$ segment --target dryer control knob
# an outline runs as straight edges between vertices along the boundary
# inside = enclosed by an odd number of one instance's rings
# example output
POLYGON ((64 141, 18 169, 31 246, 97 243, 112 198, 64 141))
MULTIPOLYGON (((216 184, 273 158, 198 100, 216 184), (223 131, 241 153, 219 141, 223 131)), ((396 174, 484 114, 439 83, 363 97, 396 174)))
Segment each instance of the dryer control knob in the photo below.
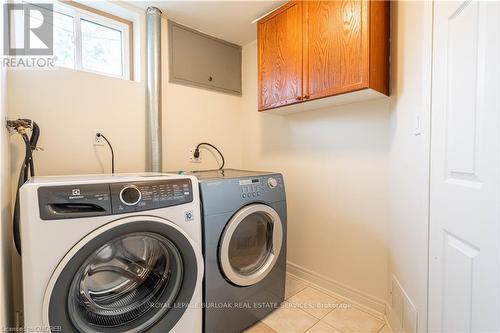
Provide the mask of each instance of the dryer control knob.
POLYGON ((122 203, 128 206, 132 206, 138 203, 141 199, 142 195, 139 189, 134 185, 130 185, 125 187, 120 191, 120 199, 122 203))
POLYGON ((274 188, 278 186, 278 182, 275 178, 271 177, 269 177, 267 182, 269 187, 272 188, 274 188))

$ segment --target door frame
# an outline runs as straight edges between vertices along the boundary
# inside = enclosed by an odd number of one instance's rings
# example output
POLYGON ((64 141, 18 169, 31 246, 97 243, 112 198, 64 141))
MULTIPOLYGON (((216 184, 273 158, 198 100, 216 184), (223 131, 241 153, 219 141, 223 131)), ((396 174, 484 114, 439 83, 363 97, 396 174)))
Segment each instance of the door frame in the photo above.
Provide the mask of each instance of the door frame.
MULTIPOLYGON (((427 177, 427 200, 426 239, 427 243, 426 246, 427 252, 425 255, 426 264, 425 283, 425 308, 423 312, 425 317, 423 321, 425 332, 429 331, 429 293, 430 271, 430 241, 431 219, 431 159, 432 153, 431 149, 432 145, 432 119, 433 115, 432 102, 432 92, 433 88, 432 83, 433 67, 434 37, 434 0, 424 2, 424 43, 426 44, 424 48, 424 78, 422 84, 422 97, 424 102, 422 112, 417 117, 416 121, 420 121, 421 126, 420 130, 424 132, 425 145, 427 153, 426 158, 427 162, 425 166, 427 177)), ((417 332, 419 322, 417 313, 417 332)))

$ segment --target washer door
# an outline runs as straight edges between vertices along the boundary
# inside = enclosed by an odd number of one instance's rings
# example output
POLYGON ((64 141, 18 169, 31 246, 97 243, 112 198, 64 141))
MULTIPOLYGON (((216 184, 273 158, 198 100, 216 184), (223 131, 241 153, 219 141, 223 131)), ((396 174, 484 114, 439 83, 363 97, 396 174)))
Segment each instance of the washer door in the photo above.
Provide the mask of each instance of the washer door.
POLYGON ((199 259, 188 236, 174 224, 165 220, 149 217, 137 217, 111 223, 92 233, 74 247, 62 261, 53 276, 46 295, 47 324, 52 327, 60 327, 62 332, 82 332, 86 333, 109 332, 143 332, 162 321, 162 328, 166 331, 175 325, 186 309, 194 293, 199 272, 199 259))
POLYGON ((226 227, 220 242, 219 259, 222 271, 228 280, 233 283, 240 286, 249 286, 257 283, 266 277, 273 268, 281 251, 283 238, 283 229, 281 220, 277 212, 270 207, 262 204, 252 204, 241 209, 231 218, 226 227))

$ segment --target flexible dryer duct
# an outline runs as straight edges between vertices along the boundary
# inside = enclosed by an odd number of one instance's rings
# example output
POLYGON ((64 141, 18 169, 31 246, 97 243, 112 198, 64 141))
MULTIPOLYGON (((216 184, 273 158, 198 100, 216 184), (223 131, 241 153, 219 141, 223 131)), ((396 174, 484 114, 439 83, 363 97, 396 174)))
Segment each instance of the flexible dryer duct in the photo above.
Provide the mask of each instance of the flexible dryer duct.
POLYGON ((161 112, 161 11, 155 7, 148 7, 146 13, 146 86, 147 136, 147 171, 158 172, 162 172, 162 147, 161 112))

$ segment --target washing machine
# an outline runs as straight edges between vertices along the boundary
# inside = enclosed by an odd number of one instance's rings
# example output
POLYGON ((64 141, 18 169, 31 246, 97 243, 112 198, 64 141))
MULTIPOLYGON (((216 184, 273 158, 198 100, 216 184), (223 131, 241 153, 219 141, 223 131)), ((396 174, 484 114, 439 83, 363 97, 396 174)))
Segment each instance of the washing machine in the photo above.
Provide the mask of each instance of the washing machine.
POLYGON ((207 171, 193 173, 199 180, 202 205, 203 249, 205 264, 204 293, 204 331, 208 333, 217 332, 240 332, 279 307, 284 298, 286 267, 286 234, 287 230, 286 201, 283 178, 281 174, 228 169, 220 171, 207 171))
POLYGON ((201 247, 201 222, 198 181, 195 177, 158 174, 134 175, 51 177, 33 178, 20 189, 22 258, 25 327, 27 331, 76 333, 149 332, 202 332, 202 295, 203 261, 201 247))

